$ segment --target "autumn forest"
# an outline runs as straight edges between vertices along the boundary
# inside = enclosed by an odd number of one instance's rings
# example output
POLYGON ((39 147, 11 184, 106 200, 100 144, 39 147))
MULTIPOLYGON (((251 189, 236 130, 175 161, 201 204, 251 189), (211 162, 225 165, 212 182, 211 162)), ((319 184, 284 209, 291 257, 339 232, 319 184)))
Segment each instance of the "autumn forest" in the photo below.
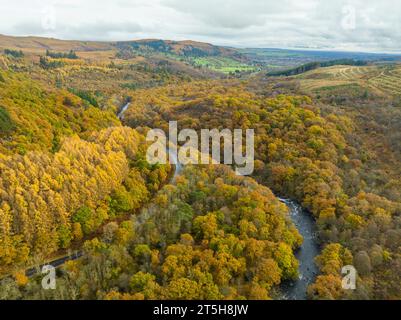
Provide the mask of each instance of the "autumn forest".
POLYGON ((398 57, 365 56, 332 58, 324 55, 311 56, 288 52, 249 51, 191 41, 144 40, 120 42, 83 42, 31 37, 19 38, 0 36, 0 299, 202 300, 283 299, 283 287, 302 278, 300 254, 306 241, 313 241, 318 253, 307 262, 317 271, 307 281, 302 297, 315 300, 366 299, 401 299, 401 67, 398 57), (198 165, 150 164, 146 159, 148 131, 155 128, 168 132, 169 121, 177 121, 179 129, 254 129, 254 173, 249 176, 236 175, 233 166, 222 164, 198 165), (315 236, 308 240, 292 218, 291 208, 283 198, 295 204, 311 219, 315 236), (40 266, 53 261, 62 261, 57 267, 57 289, 43 289, 40 266), (355 289, 343 288, 343 266, 353 266, 357 272, 355 289), (292 65, 282 57, 291 53, 292 65))

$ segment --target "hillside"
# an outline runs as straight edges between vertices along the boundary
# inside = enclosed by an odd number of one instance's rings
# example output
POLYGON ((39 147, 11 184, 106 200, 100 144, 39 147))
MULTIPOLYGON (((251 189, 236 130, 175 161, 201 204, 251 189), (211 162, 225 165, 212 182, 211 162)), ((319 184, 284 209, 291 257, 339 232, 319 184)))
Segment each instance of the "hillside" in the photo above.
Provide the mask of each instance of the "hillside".
POLYGON ((400 55, 344 52, 335 52, 273 49, 243 49, 221 46, 189 40, 179 41, 156 39, 143 39, 139 40, 110 42, 92 41, 76 41, 53 39, 37 37, 15 37, 0 35, 0 50, 8 49, 21 50, 34 57, 45 54, 46 50, 61 52, 75 51, 80 58, 87 60, 94 60, 105 63, 117 57, 125 61, 144 59, 166 60, 187 70, 192 69, 192 73, 202 71, 238 77, 245 76, 261 71, 277 72, 309 63, 322 62, 333 60, 357 60, 366 62, 389 61, 400 61, 400 55))
POLYGON ((182 127, 189 126, 197 131, 203 128, 254 128, 256 133, 255 145, 256 159, 254 176, 262 183, 270 187, 277 194, 296 199, 315 216, 321 241, 326 247, 318 261, 321 273, 316 282, 310 289, 310 297, 330 299, 349 298, 349 292, 340 291, 341 280, 336 270, 353 260, 361 274, 359 288, 352 296, 365 299, 369 297, 400 297, 400 290, 396 289, 398 278, 396 269, 400 260, 399 249, 400 237, 401 182, 399 136, 401 120, 401 108, 391 106, 392 97, 385 99, 369 94, 366 99, 359 99, 348 91, 337 91, 333 98, 346 98, 335 102, 315 95, 314 99, 302 96, 293 96, 301 93, 292 80, 262 80, 252 79, 247 82, 204 82, 175 87, 171 86, 136 92, 134 101, 127 111, 124 122, 134 127, 145 124, 150 127, 159 127, 166 130, 168 120, 176 119, 182 127), (384 250, 391 256, 389 260, 379 253, 380 261, 376 260, 376 250, 384 250), (160 105, 158 109, 151 108, 153 104, 160 105))
POLYGON ((0 49, 10 48, 11 49, 21 49, 35 51, 42 50, 68 51, 72 50, 80 52, 93 51, 103 51, 114 50, 128 46, 138 49, 150 49, 160 53, 172 53, 185 56, 214 56, 218 55, 231 56, 239 55, 238 51, 230 48, 215 46, 211 44, 193 41, 177 41, 154 39, 147 39, 131 41, 112 42, 82 41, 61 40, 57 39, 37 37, 16 37, 0 35, 0 49))
POLYGON ((115 42, 76 41, 72 41, 35 37, 13 37, 0 35, 0 50, 9 49, 24 51, 29 56, 35 56, 42 55, 48 50, 52 51, 65 52, 73 51, 77 53, 80 58, 101 61, 110 61, 116 56, 126 60, 134 60, 139 57, 151 58, 158 60, 162 59, 167 60, 172 64, 181 65, 189 70, 188 66, 193 68, 195 72, 199 72, 199 68, 203 67, 218 72, 227 73, 245 69, 253 69, 248 66, 246 57, 240 53, 236 49, 224 47, 193 41, 178 41, 151 39, 115 42))
POLYGON ((63 40, 39 37, 16 37, 1 35, 0 33, 0 49, 10 48, 13 49, 22 49, 27 51, 40 52, 44 50, 69 51, 69 50, 80 51, 101 51, 112 50, 113 48, 112 43, 89 41, 75 41, 63 40))
POLYGON ((269 72, 283 71, 297 67, 306 64, 318 62, 323 62, 343 60, 348 60, 370 62, 384 61, 391 62, 401 61, 401 55, 397 54, 382 54, 374 53, 352 52, 330 51, 318 50, 320 51, 308 50, 297 50, 275 49, 269 49, 257 48, 255 49, 240 49, 241 53, 248 57, 251 62, 260 65, 264 65, 269 72))
POLYGON ((401 66, 398 64, 375 64, 377 65, 363 66, 350 66, 342 65, 322 68, 297 76, 301 83, 301 87, 307 91, 317 91, 335 89, 336 86, 359 86, 380 95, 384 95, 401 96, 401 89, 400 85, 401 79, 401 66))
POLYGON ((55 88, 47 88, 39 83, 35 82, 28 76, 8 71, 9 72, 0 72, 1 79, 0 84, 0 110, 2 117, 0 124, 0 149, 3 154, 18 153, 23 154, 31 150, 41 150, 54 151, 58 149, 61 137, 76 134, 84 136, 93 131, 119 124, 112 110, 100 110, 83 99, 70 93, 66 90, 62 90, 55 88))
POLYGON ((216 56, 221 55, 234 57, 239 55, 238 51, 232 48, 229 48, 217 46, 207 43, 198 42, 194 41, 177 41, 154 39, 144 39, 142 40, 119 42, 116 43, 116 46, 122 48, 120 47, 130 46, 136 49, 147 48, 159 52, 169 53, 176 54, 182 56, 195 56, 199 57, 204 56, 216 56))
MULTIPOLYGON (((278 196, 297 202, 317 227, 316 246, 322 249, 315 262, 319 272, 305 293, 311 299, 401 299, 400 275, 401 255, 401 151, 400 64, 371 61, 363 66, 333 65, 290 76, 268 77, 269 54, 290 55, 282 52, 259 51, 264 60, 258 64, 239 50, 190 41, 145 40, 103 43, 34 38, 2 37, 0 57, 0 275, 11 275, 2 282, 0 297, 21 299, 263 299, 278 298, 281 284, 299 279, 297 252, 304 240, 292 221, 287 206, 280 202, 278 196), (151 127, 168 131, 169 121, 178 121, 178 129, 254 129, 255 169, 251 177, 238 177, 229 165, 188 165, 172 179, 174 167, 167 164, 149 164, 146 160, 147 143, 145 137, 151 127), (61 265, 58 290, 41 290, 41 274, 28 278, 25 270, 76 249, 83 254, 81 258, 61 265), (341 268, 351 263, 358 270, 357 291, 343 290, 341 268), (126 105, 124 117, 115 116, 126 105)), ((292 52, 296 65, 306 57, 292 52)))

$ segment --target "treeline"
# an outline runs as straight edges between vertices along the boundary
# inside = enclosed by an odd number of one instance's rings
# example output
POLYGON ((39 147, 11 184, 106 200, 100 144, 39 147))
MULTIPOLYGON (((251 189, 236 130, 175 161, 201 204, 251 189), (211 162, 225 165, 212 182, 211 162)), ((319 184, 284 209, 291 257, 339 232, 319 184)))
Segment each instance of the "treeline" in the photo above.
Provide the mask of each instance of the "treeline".
POLYGON ((76 51, 71 50, 67 53, 61 52, 51 52, 50 50, 46 50, 46 56, 56 59, 77 59, 79 58, 75 52, 76 51))
POLYGON ((5 49, 4 52, 7 55, 9 55, 15 58, 20 58, 24 57, 24 54, 22 50, 15 50, 9 49, 5 49))
POLYGON ((136 54, 132 46, 127 46, 125 47, 120 48, 116 54, 116 58, 126 60, 132 59, 136 57, 136 54))
POLYGON ((61 67, 65 66, 65 62, 59 59, 77 59, 79 58, 73 50, 67 53, 59 52, 52 52, 48 50, 46 50, 46 56, 41 56, 39 62, 39 64, 42 68, 47 70, 50 69, 63 68, 61 67))
POLYGON ((3 136, 9 133, 15 128, 13 123, 8 112, 5 108, 0 106, 0 136, 3 136))
POLYGON ((42 56, 41 58, 40 56, 39 64, 42 68, 47 70, 52 69, 60 68, 64 66, 66 64, 62 61, 56 60, 52 60, 42 56))
POLYGON ((68 90, 72 93, 79 97, 90 104, 95 107, 99 107, 99 104, 96 97, 90 92, 88 91, 75 89, 73 88, 69 88, 68 90))
POLYGON ((312 62, 296 67, 287 70, 275 71, 268 72, 266 76, 292 76, 300 74, 316 69, 323 67, 328 67, 338 65, 362 66, 367 65, 367 62, 362 60, 344 59, 337 60, 328 61, 320 62, 312 62))

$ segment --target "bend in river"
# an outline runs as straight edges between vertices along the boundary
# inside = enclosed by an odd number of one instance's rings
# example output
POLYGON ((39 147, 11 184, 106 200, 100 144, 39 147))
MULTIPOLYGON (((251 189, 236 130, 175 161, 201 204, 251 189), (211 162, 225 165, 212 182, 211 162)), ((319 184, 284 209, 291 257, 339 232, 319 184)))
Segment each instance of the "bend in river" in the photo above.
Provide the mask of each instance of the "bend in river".
MULTIPOLYGON (((281 285, 282 299, 289 300, 307 300, 307 287, 312 284, 318 272, 317 266, 314 261, 315 257, 320 253, 320 249, 317 237, 316 223, 311 215, 307 212, 298 204, 292 200, 279 198, 280 201, 286 204, 289 209, 291 219, 300 233, 303 237, 303 244, 297 251, 295 255, 299 262, 299 279, 285 282, 281 285)), ((175 181, 176 176, 180 174, 183 168, 182 164, 178 160, 176 154, 172 152, 168 149, 169 158, 171 163, 175 164, 175 171, 173 176, 171 182, 175 181)), ((131 103, 126 103, 118 114, 118 118, 122 121, 125 113, 131 103)))

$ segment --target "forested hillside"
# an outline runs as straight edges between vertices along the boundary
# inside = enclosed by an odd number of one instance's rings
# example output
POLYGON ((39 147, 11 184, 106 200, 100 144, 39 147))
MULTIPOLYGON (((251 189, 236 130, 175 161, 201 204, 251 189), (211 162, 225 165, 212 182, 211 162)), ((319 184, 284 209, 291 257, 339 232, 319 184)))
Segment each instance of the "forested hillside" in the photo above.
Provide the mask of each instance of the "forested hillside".
POLYGON ((61 137, 76 134, 86 137, 90 132, 118 124, 118 121, 112 111, 100 110, 79 97, 65 90, 60 90, 56 88, 46 88, 39 83, 34 81, 26 74, 9 71, 1 72, 0 88, 1 92, 0 101, 0 130, 0 149, 3 154, 18 153, 22 155, 31 150, 46 150, 56 152, 59 147, 61 137))
POLYGON ((286 207, 277 200, 269 189, 258 184, 251 179, 238 177, 229 168, 222 166, 199 167, 187 167, 175 185, 168 185, 161 190, 151 204, 138 215, 120 225, 113 223, 106 225, 102 236, 84 244, 88 254, 83 260, 66 263, 63 273, 62 283, 55 292, 43 291, 33 282, 21 289, 8 282, 6 291, 15 297, 28 296, 33 298, 128 299, 266 299, 270 297, 272 288, 285 279, 297 277, 298 263, 291 251, 302 243, 302 239, 288 218, 286 207))
MULTIPOLYGON (((330 108, 330 113, 316 105, 309 97, 282 95, 270 97, 271 92, 259 88, 254 92, 255 83, 237 82, 217 83, 204 82, 194 85, 159 88, 149 91, 136 92, 136 97, 125 118, 126 123, 134 127, 141 125, 166 129, 168 120, 177 119, 182 127, 201 128, 254 128, 256 132, 255 150, 256 154, 256 178, 270 187, 278 194, 296 199, 316 217, 321 239, 327 246, 318 262, 322 275, 318 277, 315 285, 310 288, 311 298, 346 298, 346 293, 341 290, 340 266, 354 263, 359 271, 361 283, 354 295, 360 298, 374 297, 389 298, 399 297, 400 291, 396 289, 398 280, 397 271, 400 261, 399 251, 400 237, 400 171, 397 165, 384 173, 388 159, 380 158, 369 141, 359 144, 359 139, 367 137, 359 132, 357 121, 343 113, 330 108), (372 175, 372 171, 381 173, 381 183, 372 175), (383 269, 391 270, 383 282, 383 269), (349 252, 342 259, 342 252, 349 252)), ((386 152, 397 158, 397 149, 388 148, 386 152)))
POLYGON ((297 201, 314 217, 322 250, 315 262, 321 271, 307 291, 310 299, 400 299, 401 235, 400 96, 399 65, 330 66, 287 77, 268 77, 263 67, 243 55, 244 51, 188 41, 183 42, 148 40, 113 43, 71 42, 49 39, 23 38, 18 48, 14 39, 0 37, 0 47, 6 49, 0 56, 0 273, 3 277, 0 298, 29 299, 280 299, 280 283, 298 278, 298 262, 295 256, 303 241, 279 196, 297 201), (158 128, 167 132, 169 121, 178 121, 178 129, 255 129, 255 171, 251 177, 237 177, 230 166, 220 165, 188 166, 172 180, 175 168, 169 165, 150 165, 145 158, 148 143, 144 140, 148 129, 158 128), (58 271, 58 290, 41 290, 41 276, 26 277, 25 270, 69 253, 70 249, 82 252, 81 259, 66 262, 58 271), (352 291, 341 289, 341 266, 354 265, 358 272, 357 290, 352 291), (130 106, 119 120, 117 114, 128 101, 130 106))
POLYGON ((1 222, 0 263, 3 272, 19 266, 24 267, 35 258, 45 258, 59 249, 68 248, 72 241, 78 241, 94 232, 106 221, 120 214, 138 209, 149 197, 169 176, 165 168, 148 168, 142 165, 139 148, 143 141, 138 133, 128 128, 115 127, 93 134, 85 141, 76 136, 64 139, 60 149, 54 154, 44 151, 31 151, 23 155, 3 156, 0 162, 1 173, 0 186, 2 201, 0 211, 1 222))
POLYGON ((131 129, 122 127, 114 112, 117 107, 107 101, 103 106, 95 106, 88 101, 88 94, 83 95, 81 91, 60 89, 55 86, 45 86, 42 81, 34 81, 27 72, 8 71, 1 71, 0 96, 1 127, 0 134, 0 190, 1 197, 0 218, 0 271, 3 273, 25 268, 71 246, 94 233, 106 221, 139 209, 149 198, 168 178, 170 167, 149 166, 142 160, 146 147, 143 136, 131 129))

